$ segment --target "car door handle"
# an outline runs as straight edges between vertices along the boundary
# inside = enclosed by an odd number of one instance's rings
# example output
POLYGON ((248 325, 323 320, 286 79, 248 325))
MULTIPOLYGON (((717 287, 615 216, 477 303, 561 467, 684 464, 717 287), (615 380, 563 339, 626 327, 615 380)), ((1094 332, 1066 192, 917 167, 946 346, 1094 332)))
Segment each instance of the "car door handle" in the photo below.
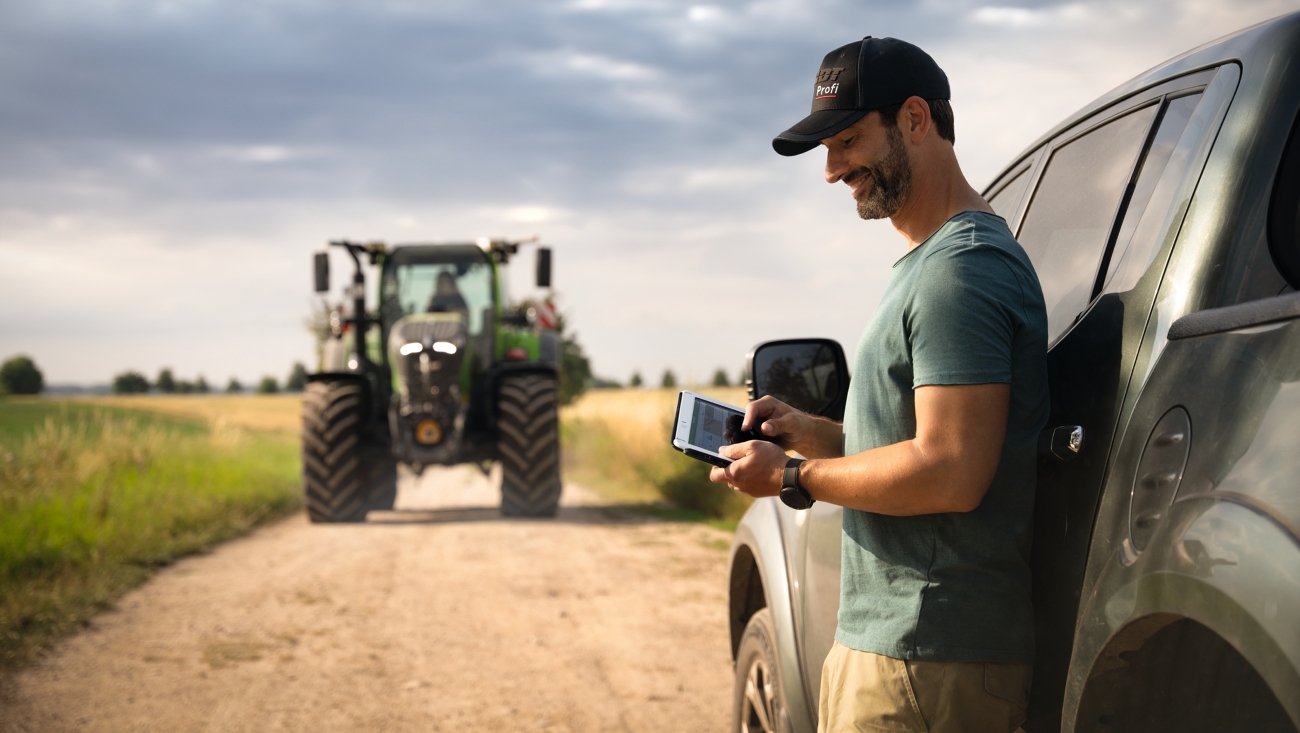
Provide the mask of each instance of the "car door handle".
POLYGON ((1073 425, 1066 425, 1044 430, 1040 435, 1037 453, 1041 456, 1049 456, 1056 461, 1064 463, 1074 459, 1082 450, 1084 443, 1084 430, 1081 426, 1073 425))

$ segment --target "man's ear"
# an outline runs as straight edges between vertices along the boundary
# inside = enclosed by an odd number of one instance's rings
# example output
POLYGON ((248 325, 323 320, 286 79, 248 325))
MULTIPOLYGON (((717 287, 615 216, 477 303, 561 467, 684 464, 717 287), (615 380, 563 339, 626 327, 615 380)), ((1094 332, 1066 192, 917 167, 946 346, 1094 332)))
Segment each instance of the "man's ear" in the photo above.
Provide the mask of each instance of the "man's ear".
POLYGON ((905 138, 913 144, 920 144, 931 131, 933 124, 928 103, 919 96, 911 96, 903 103, 898 116, 898 125, 905 138))

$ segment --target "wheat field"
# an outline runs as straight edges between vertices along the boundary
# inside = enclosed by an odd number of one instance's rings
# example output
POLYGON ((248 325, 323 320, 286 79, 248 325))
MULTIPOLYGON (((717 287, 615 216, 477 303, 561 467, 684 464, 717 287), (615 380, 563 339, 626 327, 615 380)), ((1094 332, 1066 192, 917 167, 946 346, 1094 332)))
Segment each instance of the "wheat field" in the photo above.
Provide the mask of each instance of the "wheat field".
MULTIPOLYGON (((666 501, 713 518, 735 521, 749 504, 748 498, 708 481, 708 465, 687 457, 671 448, 670 437, 678 391, 673 389, 621 389, 591 391, 561 411, 562 439, 567 477, 590 487, 614 500, 638 503, 666 501)), ((746 401, 744 388, 695 388, 699 393, 742 407, 746 401)))
POLYGON ((251 395, 236 394, 232 395, 139 395, 78 398, 77 401, 91 404, 140 410, 203 420, 210 423, 257 430, 270 430, 296 434, 299 428, 301 401, 300 394, 251 395))

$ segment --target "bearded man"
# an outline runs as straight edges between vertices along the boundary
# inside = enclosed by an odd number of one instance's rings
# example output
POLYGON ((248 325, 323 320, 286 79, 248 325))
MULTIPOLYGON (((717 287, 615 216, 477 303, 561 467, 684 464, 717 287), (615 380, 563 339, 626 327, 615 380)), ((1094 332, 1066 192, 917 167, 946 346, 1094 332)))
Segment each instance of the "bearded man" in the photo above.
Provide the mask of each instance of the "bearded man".
POLYGON ((892 38, 866 38, 828 53, 815 80, 812 113, 772 141, 776 152, 790 157, 824 145, 827 182, 848 184, 862 219, 888 218, 907 244, 857 347, 843 425, 800 412, 768 396, 749 404, 743 429, 762 419, 761 430, 776 442, 752 441, 721 449, 734 462, 711 477, 755 497, 782 495, 792 507, 823 500, 843 507, 841 598, 835 644, 824 663, 819 710, 819 731, 1014 731, 1025 719, 1033 657, 1029 555, 1037 438, 1047 419, 1046 316, 1041 290, 1031 263, 1004 222, 966 181, 955 156, 948 78, 930 56, 915 46, 892 38))

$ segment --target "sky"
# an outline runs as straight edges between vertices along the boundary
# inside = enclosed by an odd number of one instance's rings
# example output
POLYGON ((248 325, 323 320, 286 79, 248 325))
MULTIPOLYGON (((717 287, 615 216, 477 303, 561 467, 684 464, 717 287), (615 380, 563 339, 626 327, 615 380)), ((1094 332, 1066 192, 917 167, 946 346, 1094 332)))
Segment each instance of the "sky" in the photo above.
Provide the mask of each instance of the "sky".
MULTIPOLYGON (((818 150, 793 159, 775 155, 770 138, 808 113, 812 78, 827 51, 866 35, 893 36, 920 45, 947 71, 953 92, 958 157, 970 182, 980 189, 1040 135, 1086 103, 1154 65, 1222 35, 1300 8, 1300 1, 1248 0, 986 4, 963 0, 880 1, 764 0, 702 4, 661 0, 337 0, 319 3, 302 0, 0 0, 0 356, 32 355, 50 384, 101 384, 128 368, 153 376, 163 367, 214 383, 287 375, 294 360, 313 366, 311 254, 338 237, 404 243, 538 235, 553 248, 557 298, 599 375, 624 381, 636 370, 653 382, 669 367, 684 381, 707 380, 719 366, 735 376, 749 347, 762 340, 803 336, 835 337, 851 351, 905 245, 887 222, 862 222, 846 187, 825 184, 818 150)), ((530 295, 531 257, 512 263, 512 292, 530 295)), ((336 284, 349 271, 342 258, 333 260, 336 284)))

